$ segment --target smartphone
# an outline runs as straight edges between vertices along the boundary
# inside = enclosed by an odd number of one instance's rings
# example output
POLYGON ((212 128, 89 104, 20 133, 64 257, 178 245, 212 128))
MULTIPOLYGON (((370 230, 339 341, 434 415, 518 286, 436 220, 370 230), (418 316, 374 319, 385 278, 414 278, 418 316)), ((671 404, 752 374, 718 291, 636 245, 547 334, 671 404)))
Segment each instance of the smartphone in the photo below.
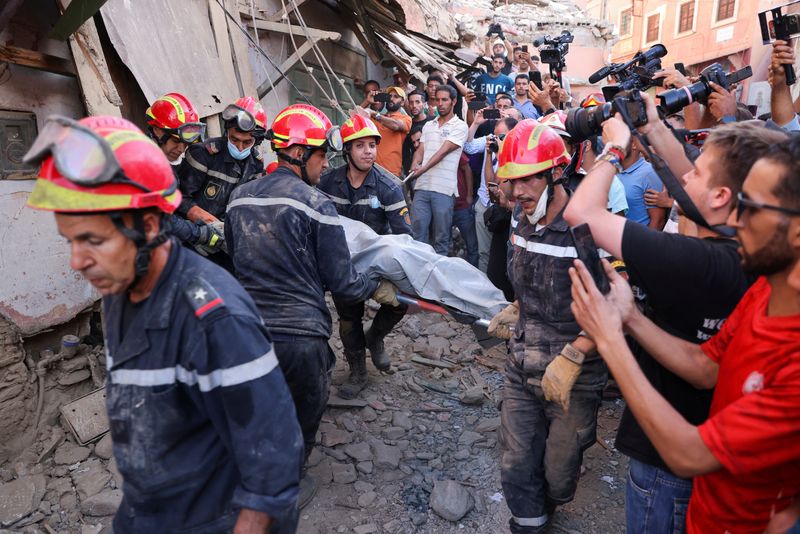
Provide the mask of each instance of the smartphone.
POLYGON ((389 93, 385 92, 379 92, 373 96, 373 100, 376 102, 381 102, 386 103, 390 101, 390 97, 389 93))
POLYGON ((543 90, 542 75, 538 70, 531 71, 529 76, 531 82, 535 84, 538 90, 543 90))
POLYGON ((474 111, 475 111, 486 108, 488 104, 486 100, 473 100, 468 103, 468 109, 474 111))
POLYGON ((582 261, 588 270, 601 293, 606 295, 610 290, 610 285, 602 264, 601 264, 598 250, 592 236, 588 224, 585 223, 570 229, 576 249, 578 258, 582 261))
POLYGON ((483 117, 490 120, 495 119, 500 119, 501 115, 500 110, 494 109, 485 109, 483 113, 483 117))
POLYGON ((686 76, 686 72, 685 68, 684 63, 680 62, 674 64, 674 68, 684 76, 686 76))
POLYGON ((522 51, 527 53, 528 51, 528 46, 526 45, 522 45, 521 47, 522 51))

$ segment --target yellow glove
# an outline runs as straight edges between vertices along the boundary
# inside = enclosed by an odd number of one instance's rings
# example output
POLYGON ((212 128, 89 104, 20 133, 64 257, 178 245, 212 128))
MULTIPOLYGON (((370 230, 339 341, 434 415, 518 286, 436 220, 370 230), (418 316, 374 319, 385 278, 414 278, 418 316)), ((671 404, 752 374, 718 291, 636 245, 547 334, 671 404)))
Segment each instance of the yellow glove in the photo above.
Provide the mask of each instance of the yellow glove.
POLYGON ((581 371, 584 355, 568 343, 556 357, 547 367, 541 382, 541 386, 546 400, 560 404, 566 413, 569 409, 570 397, 572 388, 581 371))
POLYGON ((501 339, 511 339, 513 333, 512 328, 518 322, 519 316, 519 308, 516 301, 505 308, 492 318, 487 329, 487 333, 492 336, 501 339))
POLYGON ((396 286, 386 279, 382 279, 372 297, 373 299, 380 304, 385 304, 397 307, 401 304, 397 299, 397 290, 396 286))

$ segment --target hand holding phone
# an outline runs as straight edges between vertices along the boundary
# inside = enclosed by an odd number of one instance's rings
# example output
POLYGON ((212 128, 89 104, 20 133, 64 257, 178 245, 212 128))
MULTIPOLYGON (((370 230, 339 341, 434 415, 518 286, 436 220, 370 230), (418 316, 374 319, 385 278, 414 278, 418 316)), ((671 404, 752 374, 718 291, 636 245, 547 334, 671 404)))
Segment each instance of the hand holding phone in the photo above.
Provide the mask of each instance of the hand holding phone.
POLYGON ((484 109, 483 114, 483 118, 487 119, 488 120, 496 120, 501 118, 501 115, 500 110, 496 109, 484 109))
POLYGON ((600 292, 605 295, 610 291, 610 285, 602 264, 600 260, 598 249, 594 241, 588 224, 585 223, 570 229, 575 246, 578 258, 583 262, 593 279, 600 292))

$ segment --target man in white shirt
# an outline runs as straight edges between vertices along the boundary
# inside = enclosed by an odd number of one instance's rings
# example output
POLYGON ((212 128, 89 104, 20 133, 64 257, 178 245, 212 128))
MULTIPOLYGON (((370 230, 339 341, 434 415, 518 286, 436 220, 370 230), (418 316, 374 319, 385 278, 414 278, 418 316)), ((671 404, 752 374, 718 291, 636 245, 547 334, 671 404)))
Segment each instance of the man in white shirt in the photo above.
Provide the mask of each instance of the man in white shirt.
POLYGON ((418 148, 415 153, 411 171, 416 178, 414 197, 412 207, 412 227, 414 239, 432 245, 438 254, 447 255, 450 247, 452 219, 454 200, 457 195, 457 170, 462 148, 466 140, 468 128, 465 122, 454 115, 453 111, 457 94, 455 89, 446 85, 441 85, 436 89, 435 96, 439 116, 425 125, 422 130, 422 137, 418 148))

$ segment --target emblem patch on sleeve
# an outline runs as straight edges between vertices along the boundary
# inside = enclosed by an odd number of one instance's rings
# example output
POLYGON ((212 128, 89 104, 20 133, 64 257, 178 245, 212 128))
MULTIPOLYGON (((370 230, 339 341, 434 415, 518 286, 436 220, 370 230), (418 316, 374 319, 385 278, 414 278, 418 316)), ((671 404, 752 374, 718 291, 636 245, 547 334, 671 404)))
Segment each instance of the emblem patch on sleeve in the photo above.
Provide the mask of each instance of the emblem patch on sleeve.
POLYGON ((399 214, 402 216, 406 224, 410 226, 411 224, 410 216, 408 208, 406 207, 401 210, 399 214))
POLYGON ((192 281, 188 288, 185 291, 185 295, 194 310, 196 317, 202 318, 213 310, 218 308, 224 305, 224 301, 210 284, 202 279, 199 278, 192 281))
POLYGON ((215 198, 219 192, 220 188, 219 184, 212 182, 207 184, 205 189, 204 194, 206 198, 211 199, 215 198))

